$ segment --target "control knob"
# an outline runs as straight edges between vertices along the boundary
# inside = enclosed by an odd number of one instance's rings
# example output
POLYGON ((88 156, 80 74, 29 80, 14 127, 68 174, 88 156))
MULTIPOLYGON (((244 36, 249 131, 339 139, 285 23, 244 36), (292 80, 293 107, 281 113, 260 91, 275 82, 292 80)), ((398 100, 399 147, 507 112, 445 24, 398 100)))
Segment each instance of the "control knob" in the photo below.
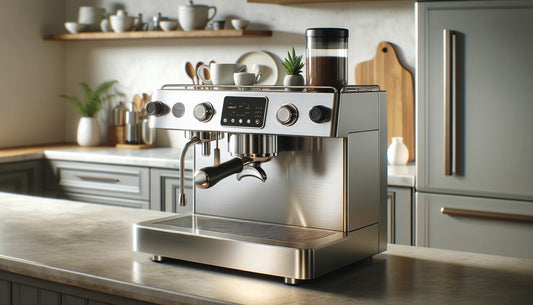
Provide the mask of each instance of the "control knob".
POLYGON ((296 107, 291 104, 287 104, 282 106, 277 110, 276 115, 277 120, 283 125, 289 126, 294 124, 297 121, 298 117, 298 111, 296 107))
POLYGON ((148 103, 147 103, 145 107, 146 111, 147 114, 150 115, 155 116, 159 116, 163 115, 165 110, 165 106, 162 102, 158 101, 152 101, 148 103))
POLYGON ((330 109, 324 106, 315 106, 311 108, 309 112, 309 116, 312 121, 316 123, 322 123, 326 122, 330 120, 331 113, 330 109))
POLYGON ((208 102, 204 102, 199 104, 194 107, 193 114, 194 117, 201 122, 208 122, 212 117, 214 113, 214 109, 212 105, 208 102))

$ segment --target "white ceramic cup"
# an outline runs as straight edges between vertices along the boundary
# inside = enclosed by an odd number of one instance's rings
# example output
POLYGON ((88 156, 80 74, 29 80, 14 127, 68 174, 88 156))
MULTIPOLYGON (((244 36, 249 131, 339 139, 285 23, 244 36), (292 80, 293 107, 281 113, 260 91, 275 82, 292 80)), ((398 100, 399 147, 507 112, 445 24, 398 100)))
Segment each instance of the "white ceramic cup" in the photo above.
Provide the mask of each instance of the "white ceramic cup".
POLYGON ((257 83, 262 80, 262 76, 260 73, 256 74, 252 72, 237 72, 233 74, 233 76, 235 85, 240 86, 249 86, 253 85, 257 83))
POLYGON ((100 8, 87 6, 80 6, 78 12, 78 23, 85 25, 87 31, 100 31, 100 21, 104 18, 105 10, 104 8, 100 8))
POLYGON ((212 85, 234 85, 234 79, 233 77, 234 73, 243 71, 246 67, 246 65, 230 63, 214 63, 210 65, 203 65, 198 68, 197 73, 198 76, 204 83, 212 85), (204 76, 204 69, 208 70, 210 75, 210 79, 206 79, 204 76))
POLYGON ((205 29, 209 21, 211 21, 215 16, 217 11, 216 7, 212 6, 202 5, 193 5, 191 2, 187 5, 183 5, 178 8, 178 20, 180 25, 182 29, 186 31, 197 30, 201 30, 205 29))

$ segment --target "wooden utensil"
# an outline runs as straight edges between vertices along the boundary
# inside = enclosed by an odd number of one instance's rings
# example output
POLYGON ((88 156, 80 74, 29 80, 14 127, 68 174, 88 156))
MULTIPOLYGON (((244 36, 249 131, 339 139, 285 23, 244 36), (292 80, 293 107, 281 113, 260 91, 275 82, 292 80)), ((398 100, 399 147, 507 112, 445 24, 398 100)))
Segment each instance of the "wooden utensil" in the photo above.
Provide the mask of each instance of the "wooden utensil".
POLYGON ((142 98, 139 94, 135 94, 133 98, 133 111, 137 111, 137 112, 141 110, 142 106, 142 98))
POLYGON ((388 145, 390 145, 392 137, 403 137, 403 141, 409 150, 409 157, 408 161, 413 161, 415 156, 414 107, 414 86, 412 73, 401 64, 397 56, 396 50, 393 45, 387 42, 382 42, 378 44, 375 56, 372 60, 357 64, 355 68, 355 83, 359 85, 379 85, 381 89, 387 91, 387 123, 388 145))
POLYGON ((190 78, 191 78, 193 84, 195 84, 196 71, 192 63, 190 62, 186 62, 185 67, 186 72, 189 77, 190 78))

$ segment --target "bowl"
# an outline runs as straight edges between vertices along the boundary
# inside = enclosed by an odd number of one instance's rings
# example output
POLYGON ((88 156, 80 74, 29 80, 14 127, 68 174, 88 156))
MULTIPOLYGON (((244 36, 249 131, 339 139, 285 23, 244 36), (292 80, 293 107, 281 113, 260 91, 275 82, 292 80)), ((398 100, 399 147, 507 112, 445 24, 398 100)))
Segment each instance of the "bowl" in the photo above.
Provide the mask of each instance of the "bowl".
POLYGON ((169 31, 176 30, 178 25, 178 21, 176 20, 163 20, 159 22, 159 24, 160 28, 164 31, 169 31))
POLYGON ((135 18, 132 16, 116 15, 112 15, 114 16, 109 16, 109 20, 111 25, 111 28, 117 33, 125 32, 126 31, 130 31, 133 27, 135 18))
POLYGON ((248 26, 249 22, 248 20, 238 19, 232 19, 231 22, 232 26, 236 29, 238 30, 242 30, 246 28, 248 26))
POLYGON ((73 34, 79 33, 81 31, 85 28, 85 25, 81 24, 80 24, 77 22, 65 22, 65 27, 67 30, 69 32, 73 34))

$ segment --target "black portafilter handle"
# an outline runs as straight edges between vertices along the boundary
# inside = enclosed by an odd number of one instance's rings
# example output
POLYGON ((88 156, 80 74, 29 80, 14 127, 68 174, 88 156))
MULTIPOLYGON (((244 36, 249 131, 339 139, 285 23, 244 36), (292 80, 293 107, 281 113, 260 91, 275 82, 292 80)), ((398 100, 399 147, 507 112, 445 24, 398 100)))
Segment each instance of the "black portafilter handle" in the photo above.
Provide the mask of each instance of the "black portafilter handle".
POLYGON ((247 161, 240 158, 234 158, 216 166, 206 167, 199 170, 195 173, 194 179, 195 183, 198 187, 206 189, 211 187, 221 180, 233 174, 239 173, 243 170, 244 166, 247 161))

